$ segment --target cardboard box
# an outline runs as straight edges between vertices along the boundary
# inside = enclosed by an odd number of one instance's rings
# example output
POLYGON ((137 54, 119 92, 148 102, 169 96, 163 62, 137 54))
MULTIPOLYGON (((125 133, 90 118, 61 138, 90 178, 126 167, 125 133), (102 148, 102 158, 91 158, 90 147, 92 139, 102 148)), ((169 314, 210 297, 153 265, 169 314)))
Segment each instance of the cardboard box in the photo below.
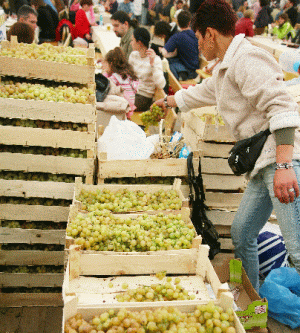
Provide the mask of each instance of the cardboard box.
POLYGON ((223 265, 213 266, 219 278, 221 283, 228 283, 234 296, 235 303, 241 310, 235 312, 246 330, 249 330, 262 333, 267 332, 268 304, 267 299, 261 299, 260 297, 253 287, 244 269, 240 260, 231 259, 225 261, 223 265))

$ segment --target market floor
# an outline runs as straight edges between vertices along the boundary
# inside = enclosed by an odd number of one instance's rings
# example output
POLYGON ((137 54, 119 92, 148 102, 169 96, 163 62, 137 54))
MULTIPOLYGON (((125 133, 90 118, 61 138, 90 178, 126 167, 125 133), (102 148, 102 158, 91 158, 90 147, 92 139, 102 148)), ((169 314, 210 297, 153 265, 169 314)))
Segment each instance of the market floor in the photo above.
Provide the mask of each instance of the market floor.
POLYGON ((0 333, 62 333, 62 307, 50 307, 36 306, 34 307, 6 308, 0 308, 0 333))
MULTIPOLYGON (((61 325, 62 321, 62 307, 39 307, 10 308, 0 308, 0 333, 61 333, 62 331, 61 325)), ((300 333, 300 328, 293 330, 270 318, 268 324, 271 333, 300 333)))

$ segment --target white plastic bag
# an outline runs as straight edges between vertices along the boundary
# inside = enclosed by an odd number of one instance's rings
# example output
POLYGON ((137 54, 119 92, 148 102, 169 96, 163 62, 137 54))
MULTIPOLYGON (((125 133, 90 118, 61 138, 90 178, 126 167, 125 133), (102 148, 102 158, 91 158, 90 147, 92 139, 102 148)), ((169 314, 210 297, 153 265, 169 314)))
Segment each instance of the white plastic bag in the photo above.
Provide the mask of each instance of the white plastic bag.
POLYGON ((112 116, 108 125, 105 129, 103 135, 99 138, 98 143, 98 152, 107 152, 107 160, 137 160, 146 159, 150 157, 154 150, 154 145, 151 140, 146 138, 146 134, 138 125, 131 121, 127 120, 122 121, 118 120, 115 116, 112 116))

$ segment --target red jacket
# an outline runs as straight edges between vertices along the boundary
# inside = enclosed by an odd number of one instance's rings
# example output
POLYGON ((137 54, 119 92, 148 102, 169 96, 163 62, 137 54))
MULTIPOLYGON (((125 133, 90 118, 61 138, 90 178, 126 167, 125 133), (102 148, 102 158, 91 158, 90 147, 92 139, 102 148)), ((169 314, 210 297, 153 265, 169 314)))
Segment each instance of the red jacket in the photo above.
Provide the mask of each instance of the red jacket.
POLYGON ((61 39, 61 30, 62 26, 67 25, 69 28, 70 32, 72 36, 72 41, 75 37, 75 29, 73 25, 69 20, 63 19, 59 22, 59 23, 56 29, 56 41, 60 41, 61 39))
POLYGON ((75 37, 79 37, 84 38, 86 34, 90 34, 90 24, 87 17, 85 12, 83 9, 79 9, 76 14, 75 19, 75 37))
POLYGON ((253 25, 253 21, 249 18, 242 18, 238 20, 235 27, 235 35, 237 35, 243 33, 245 34, 245 36, 253 37, 254 35, 253 25))

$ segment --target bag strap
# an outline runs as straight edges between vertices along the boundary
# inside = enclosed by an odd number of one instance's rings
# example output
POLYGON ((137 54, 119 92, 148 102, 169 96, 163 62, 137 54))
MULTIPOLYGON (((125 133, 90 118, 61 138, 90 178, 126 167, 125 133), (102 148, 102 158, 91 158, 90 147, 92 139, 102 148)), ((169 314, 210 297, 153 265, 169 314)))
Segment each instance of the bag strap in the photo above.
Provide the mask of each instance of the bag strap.
POLYGON ((193 152, 192 152, 188 155, 187 162, 188 173, 189 185, 190 192, 189 196, 190 202, 192 202, 200 198, 200 194, 198 186, 195 175, 193 164, 193 152), (193 189, 195 193, 195 195, 194 196, 193 189))

